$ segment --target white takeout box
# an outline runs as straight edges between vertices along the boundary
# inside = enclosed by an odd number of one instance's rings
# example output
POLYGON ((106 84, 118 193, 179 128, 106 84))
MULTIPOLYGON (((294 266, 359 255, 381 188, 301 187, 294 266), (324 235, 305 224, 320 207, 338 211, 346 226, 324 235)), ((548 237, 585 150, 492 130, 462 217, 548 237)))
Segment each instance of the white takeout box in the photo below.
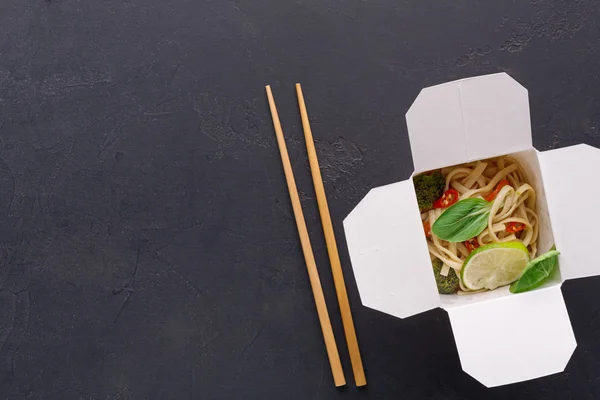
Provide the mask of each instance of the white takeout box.
POLYGON ((563 371, 576 346, 576 342, 560 288, 564 280, 600 274, 594 250, 600 243, 600 237, 595 230, 600 224, 600 213, 588 212, 582 217, 579 199, 600 199, 600 185, 596 184, 600 163, 600 150, 585 144, 542 152, 533 149, 527 90, 505 73, 500 73, 455 81, 423 89, 406 115, 415 173, 502 155, 510 154, 519 159, 536 193, 540 227, 538 243, 538 255, 548 251, 554 242, 560 253, 558 275, 536 290, 520 294, 511 294, 506 287, 483 293, 463 296, 438 294, 424 235, 412 179, 372 189, 343 222, 354 272, 363 305, 403 319, 439 306, 448 312, 463 370, 486 386, 491 387, 523 381, 563 371))

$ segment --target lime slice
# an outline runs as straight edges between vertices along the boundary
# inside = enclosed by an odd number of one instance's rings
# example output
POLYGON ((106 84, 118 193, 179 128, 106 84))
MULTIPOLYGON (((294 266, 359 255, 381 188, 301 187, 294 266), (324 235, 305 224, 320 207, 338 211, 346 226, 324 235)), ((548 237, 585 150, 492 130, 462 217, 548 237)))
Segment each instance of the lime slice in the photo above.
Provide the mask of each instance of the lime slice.
POLYGON ((530 261, 519 280, 514 283, 510 286, 510 291, 513 293, 518 293, 527 291, 538 287, 552 272, 557 264, 559 252, 555 250, 551 250, 535 259, 530 261))
POLYGON ((525 269, 530 258, 527 248, 521 243, 516 242, 495 243, 483 246, 473 251, 465 261, 461 271, 461 278, 464 285, 471 290, 487 289, 492 290, 498 287, 507 285, 517 280, 521 275, 525 269))

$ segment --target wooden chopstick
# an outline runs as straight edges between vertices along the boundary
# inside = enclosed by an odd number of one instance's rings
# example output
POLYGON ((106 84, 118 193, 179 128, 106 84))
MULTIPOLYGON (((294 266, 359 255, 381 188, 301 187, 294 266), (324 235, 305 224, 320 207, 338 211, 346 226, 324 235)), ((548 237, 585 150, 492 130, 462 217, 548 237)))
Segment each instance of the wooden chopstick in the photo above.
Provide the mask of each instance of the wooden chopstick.
POLYGON ((341 265, 326 196, 312 134, 301 85, 297 83, 296 88, 309 162, 324 234, 326 242, 340 310, 347 343, 354 375, 356 386, 363 386, 367 383, 359 348, 341 265))
POLYGON ((313 294, 331 368, 336 388, 345 385, 346 383, 326 304, 317 269, 297 189, 278 114, 270 86, 266 85, 266 90, 275 131, 288 188, 297 227, 313 294))

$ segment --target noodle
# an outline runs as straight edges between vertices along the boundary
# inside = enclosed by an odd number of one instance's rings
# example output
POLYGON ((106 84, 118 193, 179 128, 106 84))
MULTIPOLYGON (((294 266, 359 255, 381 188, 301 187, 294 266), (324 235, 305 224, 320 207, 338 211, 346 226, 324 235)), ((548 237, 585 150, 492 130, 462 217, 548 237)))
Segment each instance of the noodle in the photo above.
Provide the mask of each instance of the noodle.
MULTIPOLYGON (((454 167, 448 167, 440 170, 445 177, 445 190, 452 188, 458 192, 460 200, 471 198, 481 198, 489 195, 497 186, 500 181, 507 180, 507 184, 500 189, 492 203, 487 226, 473 241, 477 246, 512 241, 519 241, 529 250, 531 258, 535 257, 537 250, 537 242, 539 230, 538 217, 535 210, 536 200, 536 193, 532 186, 528 184, 524 170, 517 160, 509 156, 505 156, 488 160, 470 163, 454 167), (507 224, 522 224, 523 229, 516 232, 507 229, 507 224)), ((450 243, 439 238, 432 233, 427 239, 427 243, 431 257, 440 259, 444 264, 443 271, 447 272, 449 267, 455 270, 459 278, 460 294, 473 293, 480 291, 471 291, 465 287, 460 277, 460 271, 464 262, 472 250, 467 243, 450 243)), ((435 208, 421 213, 421 219, 432 226, 445 209, 435 208)))

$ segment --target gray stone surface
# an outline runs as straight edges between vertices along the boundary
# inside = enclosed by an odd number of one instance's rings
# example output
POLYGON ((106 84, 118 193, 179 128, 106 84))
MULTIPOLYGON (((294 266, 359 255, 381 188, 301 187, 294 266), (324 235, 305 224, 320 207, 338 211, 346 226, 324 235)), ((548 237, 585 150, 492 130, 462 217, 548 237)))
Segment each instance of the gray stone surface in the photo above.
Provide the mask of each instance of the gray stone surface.
MULTIPOLYGON (((570 282, 562 287, 579 346, 563 374, 488 391, 461 370, 446 313, 438 309, 403 321, 361 307, 341 232, 341 220, 371 187, 407 178, 412 168, 404 115, 421 87, 469 76, 504 71, 529 88, 535 146, 541 150, 584 142, 600 147, 599 2, 580 0, 481 1, 323 0, 274 1, 106 0, 1 0, 0 15, 0 399, 363 399, 600 399, 600 277, 570 282), (367 389, 334 389, 290 207, 263 86, 273 85, 347 377, 352 380, 306 158, 293 84, 302 82, 324 174, 369 382, 367 389)), ((585 217, 586 199, 574 198, 585 217)))

